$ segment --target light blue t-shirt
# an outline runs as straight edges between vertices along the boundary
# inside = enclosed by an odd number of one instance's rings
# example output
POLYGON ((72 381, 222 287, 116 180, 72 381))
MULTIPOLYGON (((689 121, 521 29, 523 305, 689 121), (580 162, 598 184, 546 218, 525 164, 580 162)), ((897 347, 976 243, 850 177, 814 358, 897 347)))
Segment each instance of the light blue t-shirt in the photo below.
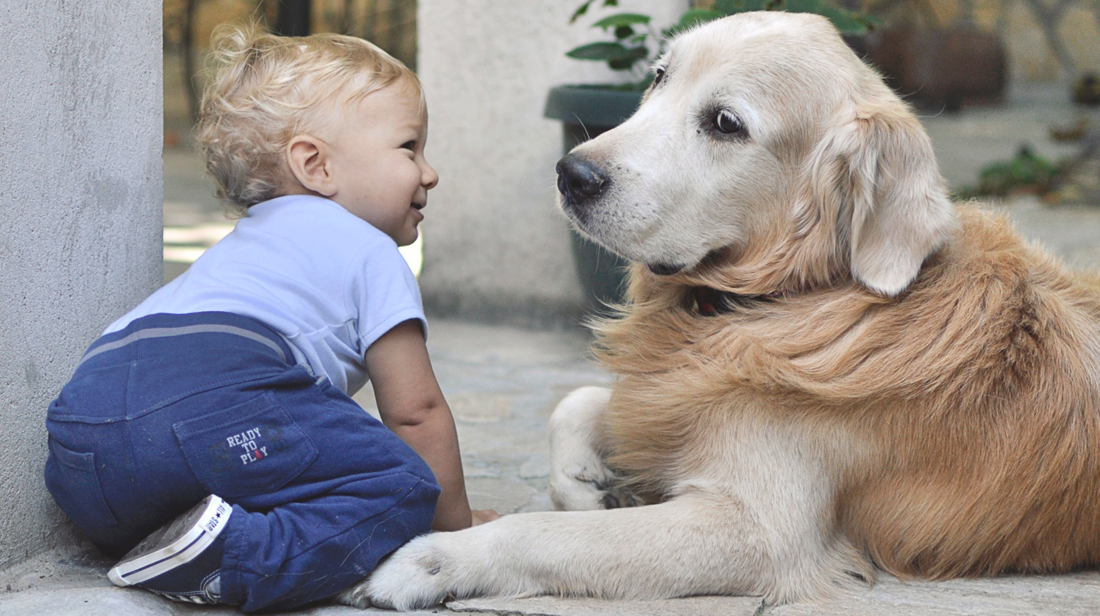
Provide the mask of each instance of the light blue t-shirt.
POLYGON ((159 313, 182 314, 210 311, 230 312, 253 318, 279 332, 293 348, 296 360, 352 395, 366 383, 365 352, 378 338, 404 320, 418 319, 427 333, 418 284, 393 239, 329 199, 294 194, 253 205, 231 233, 203 254, 185 273, 157 291, 105 330, 105 334, 123 329, 136 318, 159 313))

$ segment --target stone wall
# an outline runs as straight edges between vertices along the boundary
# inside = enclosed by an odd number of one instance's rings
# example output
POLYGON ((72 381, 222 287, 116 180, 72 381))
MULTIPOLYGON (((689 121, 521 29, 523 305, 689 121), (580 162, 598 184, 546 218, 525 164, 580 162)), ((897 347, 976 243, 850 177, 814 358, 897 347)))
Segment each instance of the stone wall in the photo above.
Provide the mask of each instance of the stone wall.
POLYGON ((130 308, 158 286, 161 278, 161 149, 162 143, 161 0, 5 0, 0 8, 0 248, 0 444, 0 570, 71 538, 62 516, 45 490, 41 476, 46 455, 45 412, 48 404, 69 377, 84 349, 111 320, 130 308))
MULTIPOLYGON (((568 59, 563 52, 577 45, 599 39, 601 34, 587 25, 609 11, 597 11, 571 26, 568 18, 580 2, 472 0, 459 3, 452 0, 419 0, 419 71, 426 93, 430 117, 427 157, 441 175, 439 186, 431 192, 423 229, 425 254, 421 286, 427 308, 433 313, 525 324, 565 323, 579 316, 582 298, 571 258, 567 222, 556 209, 555 164, 562 150, 560 122, 542 118, 544 101, 551 86, 567 83, 609 81, 617 78, 605 65, 568 59)), ((657 24, 668 25, 686 8, 686 0, 632 0, 619 10, 654 14, 657 24)))

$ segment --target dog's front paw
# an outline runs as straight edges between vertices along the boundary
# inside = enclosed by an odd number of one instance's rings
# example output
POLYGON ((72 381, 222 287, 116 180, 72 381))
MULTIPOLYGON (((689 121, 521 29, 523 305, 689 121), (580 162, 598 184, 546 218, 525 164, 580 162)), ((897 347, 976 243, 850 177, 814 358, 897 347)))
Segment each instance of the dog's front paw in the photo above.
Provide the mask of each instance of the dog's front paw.
POLYGON ((610 390, 599 387, 584 387, 573 392, 561 401, 552 415, 549 423, 551 450, 550 490, 552 501, 559 510, 576 511, 617 508, 642 504, 624 487, 622 482, 606 464, 599 450, 597 437, 610 397, 610 390))
POLYGON ((643 500, 625 487, 621 481, 614 479, 610 484, 605 487, 601 500, 601 504, 604 509, 609 509, 641 506, 645 504, 643 500))
POLYGON ((641 500, 622 485, 621 481, 600 462, 588 465, 578 465, 559 470, 553 473, 550 483, 551 498, 557 508, 564 511, 577 511, 639 506, 643 504, 641 500))
POLYGON ((608 498, 607 488, 614 478, 612 473, 593 455, 587 464, 581 462, 561 468, 553 468, 550 480, 550 491, 552 501, 559 510, 570 511, 577 511, 603 509, 610 505, 615 506, 608 498))
POLYGON ((403 611, 422 609, 441 603, 453 589, 454 563, 440 543, 438 535, 426 535, 413 540, 401 548, 380 565, 366 581, 341 595, 341 600, 348 594, 362 596, 371 605, 403 611))
POLYGON ((334 598, 336 603, 362 609, 373 607, 368 596, 368 585, 366 579, 355 585, 340 592, 334 598))

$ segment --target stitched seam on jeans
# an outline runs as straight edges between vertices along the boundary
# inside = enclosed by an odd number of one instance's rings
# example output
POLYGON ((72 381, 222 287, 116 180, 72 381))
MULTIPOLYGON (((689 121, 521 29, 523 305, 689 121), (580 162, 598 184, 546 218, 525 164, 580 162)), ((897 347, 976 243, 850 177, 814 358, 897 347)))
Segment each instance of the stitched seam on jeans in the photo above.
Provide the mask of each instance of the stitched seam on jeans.
POLYGON ((145 340, 204 333, 221 333, 235 335, 260 343, 277 352, 284 362, 288 361, 284 351, 278 343, 258 333, 236 326, 216 324, 198 324, 186 326, 151 328, 139 330, 120 339, 108 343, 104 343, 87 351, 81 360, 81 364, 103 353, 122 348, 132 343, 145 340))
POLYGON ((114 423, 138 419, 167 406, 181 401, 186 398, 229 385, 241 385, 271 379, 272 375, 265 376, 242 380, 228 379, 205 384, 201 387, 178 394, 147 407, 138 412, 120 417, 114 417, 106 418, 95 416, 68 414, 61 416, 48 416, 48 420, 69 423, 99 424, 114 423))

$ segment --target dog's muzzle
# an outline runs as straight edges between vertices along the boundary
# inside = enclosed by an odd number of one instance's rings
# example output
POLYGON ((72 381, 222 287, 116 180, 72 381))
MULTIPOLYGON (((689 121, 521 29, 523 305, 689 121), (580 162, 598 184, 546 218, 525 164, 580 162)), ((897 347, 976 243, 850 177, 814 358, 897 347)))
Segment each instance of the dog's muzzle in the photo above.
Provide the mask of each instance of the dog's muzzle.
MULTIPOLYGON (((556 168, 558 176, 557 185, 562 197, 562 209, 584 232, 593 234, 592 239, 600 243, 606 248, 625 257, 621 252, 603 242, 591 228, 590 223, 595 202, 607 193, 612 184, 606 173, 594 162, 576 154, 570 153, 558 161, 556 168)), ((675 274, 683 269, 684 265, 668 262, 647 263, 648 268, 655 274, 665 276, 675 274)))
POLYGON ((558 176, 557 185, 560 192, 563 196, 563 206, 581 222, 586 218, 585 206, 601 196, 610 187, 610 181, 596 164, 578 155, 570 154, 562 158, 557 164, 556 169, 558 176))

